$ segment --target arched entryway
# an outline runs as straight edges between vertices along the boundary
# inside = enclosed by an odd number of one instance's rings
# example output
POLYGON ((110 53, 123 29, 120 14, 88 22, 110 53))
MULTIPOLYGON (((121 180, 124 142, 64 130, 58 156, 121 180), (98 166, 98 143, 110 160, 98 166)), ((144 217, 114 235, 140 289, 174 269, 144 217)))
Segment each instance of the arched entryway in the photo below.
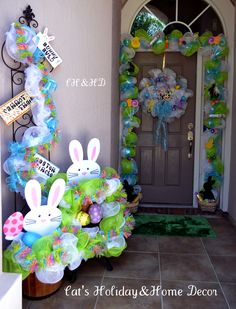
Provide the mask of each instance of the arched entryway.
MULTIPOLYGON (((200 154, 201 150, 200 134, 200 130, 202 126, 201 121, 202 102, 201 98, 202 94, 202 57, 198 53, 197 58, 197 67, 196 90, 196 99, 197 105, 196 112, 195 137, 196 135, 195 149, 194 172, 194 181, 193 192, 195 192, 199 189, 199 185, 201 181, 201 171, 200 164, 201 158, 200 154)), ((222 25, 223 30, 228 39, 230 51, 228 59, 231 68, 233 64, 233 32, 232 27, 234 20, 232 5, 230 1, 222 5, 221 1, 203 1, 207 3, 205 7, 201 8, 196 15, 196 19, 194 22, 194 18, 189 22, 190 26, 195 23, 197 19, 199 19, 198 15, 203 16, 206 10, 211 9, 217 15, 222 25)), ((222 187, 221 202, 221 209, 227 212, 228 204, 228 195, 229 173, 230 154, 231 122, 231 117, 229 116, 227 120, 226 127, 224 134, 223 141, 222 154, 225 166, 224 183, 222 187)), ((126 33, 131 31, 133 23, 137 15, 144 6, 147 10, 151 7, 147 5, 153 1, 136 1, 128 0, 122 11, 122 33, 126 33)), ((230 109, 231 108, 232 102, 232 90, 233 86, 232 71, 229 71, 229 77, 227 85, 228 91, 228 98, 227 103, 230 109)), ((173 19, 181 22, 179 16, 181 16, 181 5, 183 5, 183 1, 176 1, 178 4, 178 11, 174 15, 173 19)), ((157 7, 158 7, 158 1, 155 1, 157 7)), ((193 199, 193 205, 196 206, 196 205, 193 199)), ((159 1, 160 4, 164 1, 159 1)), ((193 32, 196 32, 195 28, 193 32)), ((169 21, 171 25, 170 19, 169 21)))

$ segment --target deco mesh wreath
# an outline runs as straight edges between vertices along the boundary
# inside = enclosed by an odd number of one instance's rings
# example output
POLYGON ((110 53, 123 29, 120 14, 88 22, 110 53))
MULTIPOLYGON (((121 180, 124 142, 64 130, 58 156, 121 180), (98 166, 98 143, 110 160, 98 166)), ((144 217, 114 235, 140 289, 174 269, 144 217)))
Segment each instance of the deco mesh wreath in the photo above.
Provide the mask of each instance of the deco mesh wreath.
POLYGON ((184 78, 176 75, 174 71, 168 68, 164 68, 163 70, 157 69, 153 69, 148 72, 150 77, 142 79, 139 86, 140 90, 139 99, 142 104, 143 110, 149 113, 154 117, 158 118, 155 134, 155 139, 157 143, 162 145, 162 146, 165 151, 168 149, 167 128, 166 124, 173 121, 176 118, 180 118, 184 114, 187 107, 187 102, 188 98, 192 96, 192 91, 187 88, 187 80, 184 78))

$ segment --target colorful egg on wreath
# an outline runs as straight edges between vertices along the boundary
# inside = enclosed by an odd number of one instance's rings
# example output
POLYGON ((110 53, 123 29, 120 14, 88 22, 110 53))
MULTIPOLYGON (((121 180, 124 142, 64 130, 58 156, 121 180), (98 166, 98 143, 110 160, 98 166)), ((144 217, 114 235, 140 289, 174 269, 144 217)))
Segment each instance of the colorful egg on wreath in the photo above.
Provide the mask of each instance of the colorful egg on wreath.
POLYGON ((9 216, 8 218, 5 222, 3 226, 3 231, 5 235, 5 239, 10 240, 12 240, 22 231, 23 227, 23 216, 20 212, 16 212, 9 216))
POLYGON ((85 226, 89 224, 90 222, 90 218, 89 214, 86 213, 82 211, 80 211, 77 216, 77 220, 79 221, 82 226, 85 226))
POLYGON ((100 222, 102 218, 102 211, 101 206, 97 204, 94 204, 90 206, 89 210, 89 214, 91 219, 91 223, 94 223, 95 224, 100 222))

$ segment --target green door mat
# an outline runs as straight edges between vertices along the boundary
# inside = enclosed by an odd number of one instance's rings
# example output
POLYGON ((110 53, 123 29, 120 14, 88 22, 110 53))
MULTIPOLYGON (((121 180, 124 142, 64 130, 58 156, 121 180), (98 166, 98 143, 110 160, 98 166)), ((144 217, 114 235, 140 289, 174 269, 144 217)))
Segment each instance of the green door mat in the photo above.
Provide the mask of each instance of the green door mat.
POLYGON ((135 228, 133 234, 145 235, 176 236, 202 237, 216 237, 216 235, 212 228, 207 219, 201 216, 195 215, 188 216, 178 215, 135 215, 135 228))

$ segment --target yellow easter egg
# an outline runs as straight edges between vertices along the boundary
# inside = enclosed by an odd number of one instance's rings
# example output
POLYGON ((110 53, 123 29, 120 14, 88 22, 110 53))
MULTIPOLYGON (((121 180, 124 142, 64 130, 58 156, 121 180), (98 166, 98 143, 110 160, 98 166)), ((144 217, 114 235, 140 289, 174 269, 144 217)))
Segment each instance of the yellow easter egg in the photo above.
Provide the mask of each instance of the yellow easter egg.
POLYGON ((89 224, 90 222, 90 218, 89 214, 86 213, 82 211, 80 211, 77 216, 77 220, 79 221, 82 226, 85 226, 89 224))
POLYGON ((131 45, 134 49, 138 49, 140 46, 140 39, 138 37, 134 37, 131 42, 131 45))
POLYGON ((128 106, 132 106, 132 99, 127 99, 127 102, 128 106))
POLYGON ((209 138, 209 139, 205 146, 207 150, 208 149, 211 149, 214 145, 214 140, 211 138, 209 138))

